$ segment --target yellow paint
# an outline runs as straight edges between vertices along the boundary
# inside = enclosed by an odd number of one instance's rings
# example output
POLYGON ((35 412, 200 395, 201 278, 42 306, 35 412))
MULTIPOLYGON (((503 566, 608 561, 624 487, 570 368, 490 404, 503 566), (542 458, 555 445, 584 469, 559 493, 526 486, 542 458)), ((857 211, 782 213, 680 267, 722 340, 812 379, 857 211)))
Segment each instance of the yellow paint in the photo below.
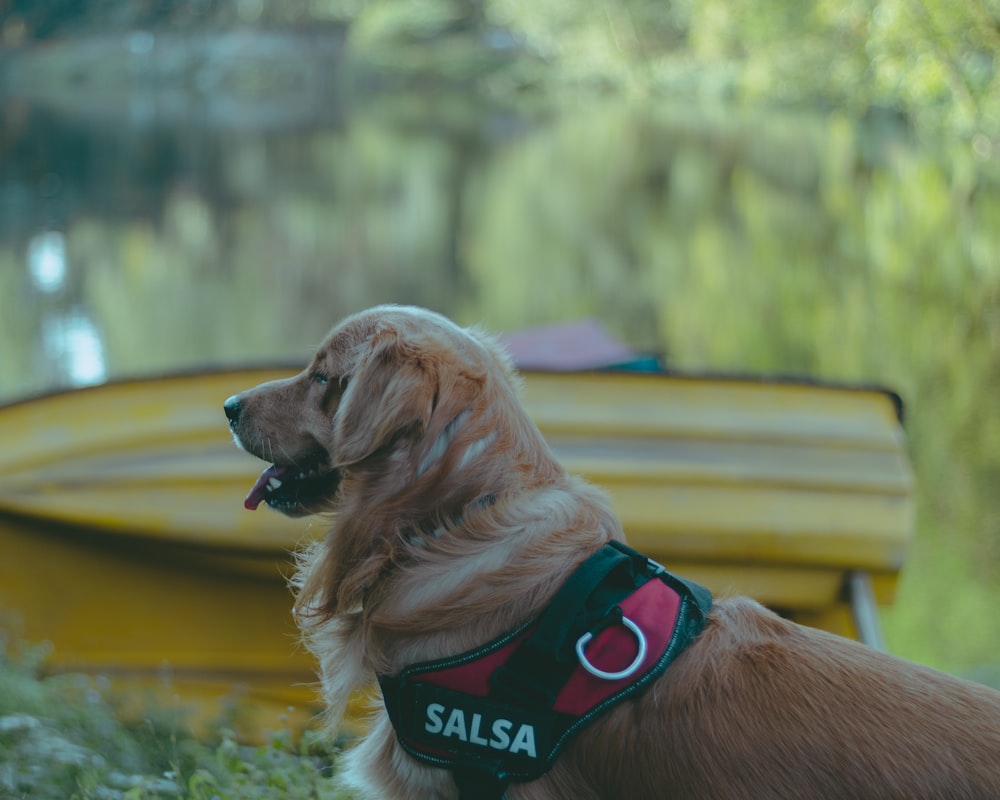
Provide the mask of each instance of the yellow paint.
MULTIPOLYGON (((297 371, 292 367, 205 373, 103 385, 0 408, 0 610, 16 610, 27 638, 53 642, 53 667, 109 674, 120 684, 151 686, 200 704, 202 721, 235 686, 253 710, 249 730, 308 720, 316 698, 313 662, 297 643, 285 579, 291 571, 288 554, 302 539, 322 534, 326 521, 291 520, 266 510, 246 512, 241 501, 264 465, 235 448, 220 405, 233 392, 297 371)), ((747 593, 801 621, 854 635, 843 601, 844 574, 855 567, 872 571, 878 602, 890 602, 912 530, 912 484, 902 431, 891 398, 879 392, 799 385, 638 375, 528 373, 524 401, 565 466, 606 487, 633 546, 719 593, 747 593)))

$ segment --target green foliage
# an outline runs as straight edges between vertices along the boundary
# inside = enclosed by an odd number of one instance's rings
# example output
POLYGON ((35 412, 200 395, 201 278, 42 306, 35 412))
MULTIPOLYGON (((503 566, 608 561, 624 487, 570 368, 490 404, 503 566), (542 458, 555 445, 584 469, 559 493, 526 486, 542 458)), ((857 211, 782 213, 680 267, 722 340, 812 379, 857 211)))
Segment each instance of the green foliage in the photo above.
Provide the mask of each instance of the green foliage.
MULTIPOLYGON (((290 0, 280 3, 178 1, 172 17, 176 31, 224 30, 254 24, 267 29, 309 25, 346 32, 346 58, 335 63, 338 81, 348 73, 360 99, 367 99, 373 87, 409 90, 475 88, 495 99, 534 97, 548 104, 563 104, 613 93, 656 103, 672 100, 835 108, 858 115, 887 108, 925 129, 996 139, 1000 133, 1000 13, 996 0, 773 0, 737 3, 727 0, 545 0, 290 0)), ((33 62, 28 75, 34 84, 64 84, 69 103, 80 79, 100 74, 96 85, 119 85, 129 65, 108 52, 99 60, 58 46, 33 62)), ((116 0, 66 23, 103 31, 126 22, 126 30, 143 30, 163 18, 153 11, 158 4, 116 0)), ((272 66, 257 71, 249 60, 240 72, 273 103, 284 89, 272 66)))
POLYGON ((275 731, 264 746, 250 747, 239 743, 225 730, 216 744, 202 743, 181 732, 168 713, 149 708, 140 722, 124 723, 117 714, 107 689, 99 680, 80 675, 45 676, 43 670, 46 648, 7 643, 0 651, 0 797, 39 800, 313 800, 349 800, 349 796, 335 789, 331 776, 334 753, 314 732, 306 732, 296 743, 288 731, 275 731))
POLYGON ((559 91, 617 90, 652 98, 724 99, 744 103, 765 102, 844 109, 858 114, 877 108, 891 108, 923 127, 956 131, 969 136, 981 130, 996 138, 1000 129, 1000 9, 984 0, 957 3, 947 0, 826 0, 735 3, 724 0, 653 2, 646 0, 626 0, 616 3, 586 3, 575 0, 535 3, 524 0, 492 0, 488 7, 493 17, 513 30, 548 60, 538 81, 559 91))

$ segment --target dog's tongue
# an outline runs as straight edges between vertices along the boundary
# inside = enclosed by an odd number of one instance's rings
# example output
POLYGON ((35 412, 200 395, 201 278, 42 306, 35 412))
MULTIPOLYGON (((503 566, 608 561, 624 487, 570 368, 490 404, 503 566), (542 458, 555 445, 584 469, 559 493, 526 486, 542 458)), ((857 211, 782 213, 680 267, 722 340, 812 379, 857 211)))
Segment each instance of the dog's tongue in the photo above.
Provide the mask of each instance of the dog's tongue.
POLYGON ((263 471, 246 497, 244 503, 245 508, 249 510, 256 510, 263 501, 268 488, 269 483, 273 480, 281 480, 282 476, 287 472, 287 468, 273 465, 263 471))

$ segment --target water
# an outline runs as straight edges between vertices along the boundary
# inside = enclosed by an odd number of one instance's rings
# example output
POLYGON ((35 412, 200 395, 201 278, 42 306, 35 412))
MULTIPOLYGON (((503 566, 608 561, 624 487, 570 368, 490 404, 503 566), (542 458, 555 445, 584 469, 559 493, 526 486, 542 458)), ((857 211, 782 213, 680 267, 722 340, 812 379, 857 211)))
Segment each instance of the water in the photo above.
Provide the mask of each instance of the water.
POLYGON ((94 47, 123 48, 126 54, 95 83, 62 64, 62 78, 8 91, 3 100, 0 175, 0 400, 121 377, 195 367, 304 359, 337 318, 363 307, 387 301, 421 304, 497 331, 592 316, 636 349, 660 353, 677 369, 810 375, 839 381, 883 383, 902 392, 918 482, 918 538, 886 629, 892 650, 938 666, 987 677, 1000 661, 1000 620, 991 610, 1000 598, 1000 412, 1000 151, 982 136, 970 142, 920 142, 888 112, 859 119, 835 112, 686 107, 609 100, 546 113, 520 111, 455 91, 347 93, 333 77, 316 82, 301 64, 337 56, 318 43, 267 42, 249 68, 168 50, 180 65, 199 64, 180 84, 145 63, 153 42, 133 37, 94 47))

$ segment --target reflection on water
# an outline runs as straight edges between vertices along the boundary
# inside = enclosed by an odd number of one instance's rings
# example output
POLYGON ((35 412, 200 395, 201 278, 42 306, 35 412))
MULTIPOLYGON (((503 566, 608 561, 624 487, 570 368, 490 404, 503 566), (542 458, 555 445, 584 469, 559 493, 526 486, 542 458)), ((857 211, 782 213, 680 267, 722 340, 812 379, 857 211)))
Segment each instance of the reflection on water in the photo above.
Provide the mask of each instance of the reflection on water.
MULTIPOLYGON (((330 325, 342 315, 381 301, 414 302, 499 330, 593 316, 637 349, 662 351, 679 368, 815 374, 825 378, 888 383, 900 389, 909 405, 914 460, 922 488, 918 506, 919 541, 904 578, 899 608, 888 617, 890 645, 902 653, 955 670, 1000 663, 996 581, 1000 559, 1000 418, 993 400, 1000 392, 1000 176, 990 148, 916 143, 892 117, 854 120, 840 115, 631 107, 618 103, 543 120, 521 117, 454 94, 387 94, 346 107, 337 101, 308 112, 294 95, 284 107, 265 80, 269 103, 247 105, 267 115, 234 117, 234 95, 224 82, 196 97, 156 95, 157 107, 135 110, 150 97, 125 91, 91 103, 63 87, 40 98, 6 97, 0 146, 0 399, 126 375, 205 365, 305 357, 330 325), (942 574, 961 577, 961 601, 938 609, 942 574)), ((132 38, 125 43, 139 57, 154 43, 132 38)))
POLYGON ((51 293, 59 290, 65 282, 66 270, 65 238, 60 231, 46 231, 31 238, 27 250, 27 268, 35 286, 41 293, 51 293))
POLYGON ((60 315, 42 318, 42 353, 46 362, 53 368, 58 381, 74 387, 100 383, 108 376, 103 353, 103 345, 99 332, 93 323, 81 309, 71 309, 60 315))

